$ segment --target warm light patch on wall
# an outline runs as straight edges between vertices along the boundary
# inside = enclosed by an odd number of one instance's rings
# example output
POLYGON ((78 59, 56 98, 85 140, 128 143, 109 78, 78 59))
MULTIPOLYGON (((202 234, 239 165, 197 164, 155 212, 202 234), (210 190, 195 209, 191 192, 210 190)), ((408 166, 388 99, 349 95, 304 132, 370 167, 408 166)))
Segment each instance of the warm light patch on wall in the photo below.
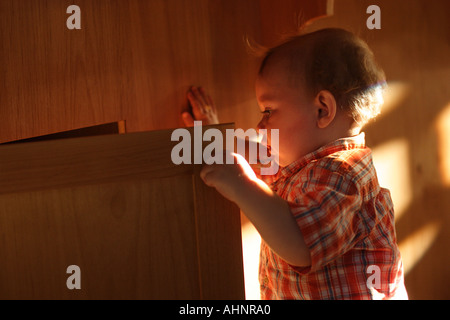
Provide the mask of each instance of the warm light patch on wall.
POLYGON ((259 234, 251 223, 249 222, 243 224, 242 229, 242 240, 243 254, 244 272, 245 288, 246 300, 260 300, 260 289, 258 277, 259 259, 259 255, 260 249, 261 239, 259 234))
POLYGON ((412 269, 428 250, 434 242, 440 230, 440 224, 437 222, 432 222, 427 224, 409 236, 404 240, 400 243, 399 248, 402 255, 403 264, 404 268, 404 273, 406 274, 412 269))
POLYGON ((373 158, 379 181, 381 186, 390 190, 395 210, 395 216, 396 220, 402 215, 410 203, 412 198, 412 191, 410 177, 409 150, 408 143, 405 139, 396 139, 381 145, 373 149, 373 158))
POLYGON ((385 115, 393 110, 397 107, 401 105, 401 102, 405 99, 409 92, 409 86, 401 82, 395 81, 391 81, 393 82, 388 82, 388 86, 386 90, 385 90, 383 94, 383 98, 384 102, 382 107, 381 114, 377 117, 379 118, 385 115))
POLYGON ((437 117, 436 126, 438 144, 439 164, 439 168, 440 170, 442 183, 446 186, 450 186, 450 102, 444 109, 437 117))

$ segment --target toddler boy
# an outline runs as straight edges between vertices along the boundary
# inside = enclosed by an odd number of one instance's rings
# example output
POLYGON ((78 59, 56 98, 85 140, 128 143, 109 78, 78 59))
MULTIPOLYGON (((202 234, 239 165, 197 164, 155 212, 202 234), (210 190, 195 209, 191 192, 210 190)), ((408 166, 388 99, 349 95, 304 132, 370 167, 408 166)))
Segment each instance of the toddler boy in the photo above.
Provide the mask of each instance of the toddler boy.
MULTIPOLYGON (((262 299, 407 299, 403 278, 402 262, 396 239, 393 204, 388 190, 380 188, 372 159, 371 150, 365 146, 363 126, 380 112, 382 101, 382 89, 385 83, 384 73, 375 62, 372 52, 363 41, 350 32, 340 29, 325 29, 295 37, 266 52, 256 82, 256 96, 263 116, 258 125, 258 129, 279 130, 279 170, 274 176, 257 176, 246 162, 236 155, 236 165, 215 164, 202 167, 201 176, 207 185, 214 187, 224 196, 237 204, 262 236, 259 275, 262 299)), ((204 91, 194 88, 187 95, 198 119, 209 120, 217 116, 211 100, 204 91)), ((186 124, 190 124, 193 118, 188 114, 183 114, 186 124)), ((270 147, 270 135, 267 140, 270 147)))

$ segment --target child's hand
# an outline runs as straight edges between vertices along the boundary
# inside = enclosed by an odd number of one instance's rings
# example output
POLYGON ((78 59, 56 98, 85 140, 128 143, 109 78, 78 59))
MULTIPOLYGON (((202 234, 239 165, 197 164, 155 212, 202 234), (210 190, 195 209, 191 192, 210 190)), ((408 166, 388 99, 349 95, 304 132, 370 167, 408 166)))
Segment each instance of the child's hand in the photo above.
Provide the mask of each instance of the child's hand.
POLYGON ((188 100, 192 109, 192 113, 187 111, 183 112, 182 115, 183 120, 186 126, 193 126, 195 121, 202 121, 202 125, 218 124, 219 122, 218 118, 217 111, 211 98, 205 91, 203 88, 192 86, 187 95, 188 100))
POLYGON ((241 193, 240 189, 245 183, 256 179, 256 175, 246 160, 241 155, 225 151, 224 154, 224 164, 219 164, 205 165, 200 172, 200 176, 207 186, 213 187, 226 198, 231 201, 236 202, 237 196, 241 193), (225 164, 226 154, 234 159, 234 163, 230 164, 225 164))

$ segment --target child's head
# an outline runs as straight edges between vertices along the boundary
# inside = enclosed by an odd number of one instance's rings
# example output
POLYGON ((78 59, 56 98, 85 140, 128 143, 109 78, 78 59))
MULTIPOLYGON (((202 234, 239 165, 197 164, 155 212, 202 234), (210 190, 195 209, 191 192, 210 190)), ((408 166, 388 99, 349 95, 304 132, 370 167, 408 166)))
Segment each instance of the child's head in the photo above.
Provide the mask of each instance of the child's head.
POLYGON ((307 153, 333 140, 359 131, 364 124, 377 115, 383 102, 382 92, 385 82, 384 71, 376 64, 372 52, 363 41, 350 32, 340 29, 325 29, 294 37, 280 45, 268 50, 261 65, 256 84, 257 97, 261 108, 266 113, 258 126, 262 128, 280 129, 280 165, 286 165, 307 153), (299 150, 293 150, 297 145, 299 150))

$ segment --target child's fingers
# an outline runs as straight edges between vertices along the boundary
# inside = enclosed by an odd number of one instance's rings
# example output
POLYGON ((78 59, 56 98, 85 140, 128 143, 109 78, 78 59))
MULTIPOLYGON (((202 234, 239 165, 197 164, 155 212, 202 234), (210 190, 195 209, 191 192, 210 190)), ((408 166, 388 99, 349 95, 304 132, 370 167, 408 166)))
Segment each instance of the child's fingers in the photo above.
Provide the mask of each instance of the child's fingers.
POLYGON ((199 91, 203 97, 203 99, 208 106, 211 106, 214 111, 215 111, 214 103, 213 102, 211 97, 206 92, 202 86, 201 88, 200 86, 199 91))
POLYGON ((189 91, 187 95, 189 101, 192 107, 194 113, 197 112, 201 113, 202 112, 202 108, 197 98, 193 92, 194 91, 189 91))
POLYGON ((211 97, 206 92, 203 88, 204 87, 201 87, 198 89, 202 96, 203 96, 203 100, 207 103, 204 107, 204 111, 208 118, 208 124, 215 124, 219 123, 218 117, 217 114, 217 110, 213 101, 211 97))
POLYGON ((198 87, 192 86, 188 92, 187 97, 189 102, 192 108, 192 115, 195 120, 202 120, 206 125, 219 123, 216 109, 211 98, 202 87, 198 87))
POLYGON ((205 109, 204 109, 208 104, 204 96, 200 90, 196 87, 192 87, 192 89, 191 91, 195 99, 197 104, 200 109, 200 111, 204 112, 205 109))
POLYGON ((216 166, 214 165, 206 165, 204 166, 203 166, 200 172, 200 177, 204 182, 207 185, 213 187, 215 179, 214 178, 216 166))
POLYGON ((207 97, 207 95, 203 87, 198 87, 196 88, 196 92, 198 95, 199 99, 204 105, 208 105, 209 103, 207 97))
POLYGON ((182 118, 185 124, 185 126, 190 127, 190 126, 194 126, 194 120, 192 116, 189 112, 183 112, 182 114, 182 118))

